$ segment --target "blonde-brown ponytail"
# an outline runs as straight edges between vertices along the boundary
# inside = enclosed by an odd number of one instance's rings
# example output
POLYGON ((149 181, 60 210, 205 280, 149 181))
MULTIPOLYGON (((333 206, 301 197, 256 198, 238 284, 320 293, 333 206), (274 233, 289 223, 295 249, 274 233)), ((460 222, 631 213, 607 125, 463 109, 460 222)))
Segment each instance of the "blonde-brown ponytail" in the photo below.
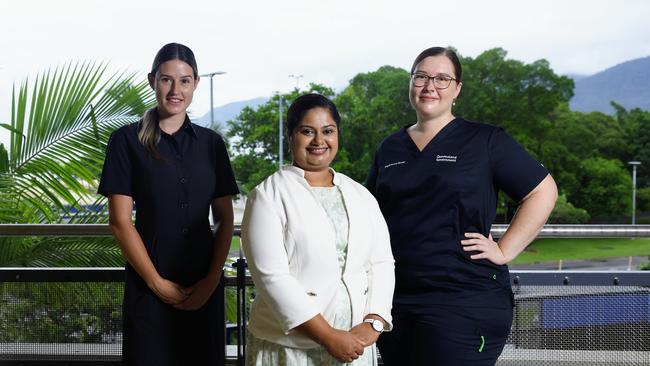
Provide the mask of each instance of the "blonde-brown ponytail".
POLYGON ((161 155, 157 148, 157 146, 160 140, 160 129, 158 125, 158 119, 157 108, 155 107, 146 111, 142 119, 138 132, 138 139, 147 149, 151 153, 153 157, 159 160, 163 160, 161 155))

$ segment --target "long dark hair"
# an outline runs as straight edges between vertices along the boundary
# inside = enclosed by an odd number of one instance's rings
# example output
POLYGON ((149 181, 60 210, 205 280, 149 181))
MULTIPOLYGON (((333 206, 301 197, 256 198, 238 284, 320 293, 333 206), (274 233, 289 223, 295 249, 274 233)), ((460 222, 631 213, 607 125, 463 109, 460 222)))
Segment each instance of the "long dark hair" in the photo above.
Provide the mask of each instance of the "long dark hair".
MULTIPOLYGON (((154 59, 149 76, 155 78, 158 68, 165 62, 172 60, 180 60, 192 67, 195 80, 198 78, 198 69, 194 54, 191 49, 184 45, 176 43, 170 43, 165 45, 159 50, 154 59)), ((158 125, 159 119, 156 106, 146 111, 143 117, 138 133, 138 139, 156 159, 162 159, 157 147, 160 140, 160 130, 158 125)))
POLYGON ((454 76, 458 83, 462 82, 462 69, 460 61, 454 49, 450 47, 431 47, 424 50, 418 55, 413 63, 411 70, 411 74, 413 74, 417 65, 423 60, 428 57, 435 56, 443 55, 447 57, 452 63, 454 67, 454 76))

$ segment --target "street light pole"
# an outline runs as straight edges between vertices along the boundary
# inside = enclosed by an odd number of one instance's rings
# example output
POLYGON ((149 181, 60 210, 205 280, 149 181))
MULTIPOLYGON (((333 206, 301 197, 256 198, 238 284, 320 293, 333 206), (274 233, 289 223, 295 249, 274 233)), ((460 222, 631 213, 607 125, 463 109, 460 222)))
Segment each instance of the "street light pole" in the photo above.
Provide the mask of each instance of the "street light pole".
POLYGON ((278 97, 278 104, 279 118, 278 122, 279 130, 278 138, 279 136, 278 159, 278 166, 280 169, 283 165, 284 158, 283 155, 283 129, 282 106, 282 100, 283 102, 282 94, 278 91, 274 92, 278 97))
POLYGON ((287 76, 295 79, 296 85, 296 89, 300 90, 299 89, 299 79, 303 77, 303 75, 301 74, 297 75, 291 74, 287 76))
POLYGON ((213 93, 213 77, 216 75, 221 75, 226 73, 222 71, 216 71, 214 72, 201 75, 199 76, 204 77, 210 77, 210 125, 211 127, 214 123, 214 118, 213 93))
POLYGON ((633 169, 633 174, 632 178, 633 178, 632 200, 632 225, 636 225, 636 186, 637 166, 642 164, 638 161, 631 161, 627 164, 632 165, 633 169))

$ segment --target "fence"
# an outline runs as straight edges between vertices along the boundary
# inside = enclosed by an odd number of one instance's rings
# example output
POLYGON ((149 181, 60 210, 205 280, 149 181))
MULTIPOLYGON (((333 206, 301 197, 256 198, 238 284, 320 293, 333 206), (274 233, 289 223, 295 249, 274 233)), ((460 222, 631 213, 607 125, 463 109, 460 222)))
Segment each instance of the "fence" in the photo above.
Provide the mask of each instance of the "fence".
MULTIPOLYGON (((511 271, 511 279, 516 303, 511 336, 497 365, 650 365, 650 271, 597 272, 531 271, 511 271)), ((1 268, 0 273, 0 365, 119 365, 121 353, 121 308, 123 268, 1 268)), ((245 259, 239 258, 235 261, 236 277, 225 277, 219 293, 225 300, 227 291, 236 291, 237 324, 226 324, 225 308, 218 310, 224 314, 223 329, 224 341, 215 349, 228 364, 240 364, 244 355, 247 290, 253 285, 245 270, 245 259)), ((548 225, 540 237, 631 237, 650 236, 650 226, 641 225, 573 226, 548 225)), ((99 236, 110 235, 106 225, 0 225, 0 236, 99 236)), ((495 225, 493 235, 498 236, 505 231, 505 226, 495 225)))

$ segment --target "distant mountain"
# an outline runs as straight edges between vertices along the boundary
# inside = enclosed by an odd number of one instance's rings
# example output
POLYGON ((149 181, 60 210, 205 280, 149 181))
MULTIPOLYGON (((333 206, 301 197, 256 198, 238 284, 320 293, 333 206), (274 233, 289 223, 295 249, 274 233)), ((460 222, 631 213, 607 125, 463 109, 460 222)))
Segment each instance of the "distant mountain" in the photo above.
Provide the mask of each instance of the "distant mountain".
POLYGON ((627 109, 638 108, 650 111, 650 56, 625 62, 588 77, 574 78, 575 84, 575 94, 569 103, 572 110, 584 112, 598 111, 609 114, 615 113, 609 102, 614 101, 627 109))
MULTIPOLYGON (((214 120, 218 122, 220 126, 220 131, 226 132, 228 130, 226 122, 236 117, 244 107, 248 106, 254 108, 261 104, 265 103, 269 98, 262 97, 229 103, 214 109, 214 120)), ((203 126, 208 127, 210 123, 210 112, 208 111, 205 115, 196 118, 192 118, 192 121, 197 124, 203 126)))

